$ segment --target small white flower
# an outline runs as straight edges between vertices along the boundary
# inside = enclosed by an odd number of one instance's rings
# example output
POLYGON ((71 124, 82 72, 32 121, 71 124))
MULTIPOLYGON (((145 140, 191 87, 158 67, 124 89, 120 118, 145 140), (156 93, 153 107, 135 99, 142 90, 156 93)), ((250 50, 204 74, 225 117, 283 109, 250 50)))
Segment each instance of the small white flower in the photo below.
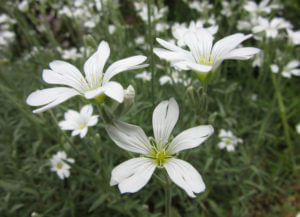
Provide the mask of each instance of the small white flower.
POLYGON ((213 45, 213 36, 206 30, 202 28, 199 28, 195 31, 188 31, 184 36, 184 40, 185 44, 189 47, 189 51, 183 49, 173 44, 159 38, 156 39, 158 43, 167 49, 158 48, 154 48, 154 53, 161 58, 171 62, 172 65, 179 69, 184 70, 191 70, 195 71, 199 79, 205 77, 208 72, 216 70, 219 65, 226 59, 232 59, 245 60, 250 58, 261 50, 253 47, 235 48, 239 45, 245 40, 250 38, 253 35, 245 35, 241 33, 237 33, 226 37, 220 40, 213 45))
MULTIPOLYGON (((300 61, 296 60, 293 60, 289 62, 288 63, 286 66, 284 66, 281 72, 281 75, 286 78, 291 78, 293 74, 295 76, 300 76, 300 69, 298 68, 300 65, 300 61)), ((273 73, 278 73, 280 71, 278 66, 274 64, 271 64, 270 68, 273 73)))
POLYGON ((196 11, 201 12, 207 12, 213 8, 213 5, 209 3, 209 2, 205 0, 200 2, 201 1, 197 1, 195 0, 191 2, 190 1, 189 6, 192 9, 198 10, 196 11))
POLYGON ((27 11, 29 8, 29 4, 28 0, 24 0, 18 4, 18 9, 23 12, 27 11))
POLYGON ((299 122, 296 126, 296 130, 299 135, 300 133, 300 124, 299 122))
POLYGON ((150 81, 151 79, 151 73, 146 71, 141 72, 143 73, 136 74, 135 78, 142 79, 144 81, 150 81))
POLYGON ((252 64, 253 67, 261 67, 263 65, 264 61, 264 56, 263 52, 258 53, 260 54, 255 55, 255 57, 252 64))
POLYGON ((258 20, 258 25, 254 26, 252 30, 253 32, 254 33, 265 32, 265 34, 267 38, 275 38, 278 36, 279 32, 280 29, 291 28, 291 24, 282 18, 274 17, 270 22, 268 19, 261 17, 259 17, 258 20))
POLYGON ((179 83, 183 84, 185 86, 189 86, 191 83, 191 78, 187 78, 185 73, 181 73, 176 70, 175 70, 173 71, 172 71, 170 76, 168 75, 164 75, 160 77, 159 81, 161 85, 165 85, 167 83, 173 84, 174 82, 175 84, 179 83))
POLYGON ((108 43, 103 40, 99 45, 97 51, 88 58, 84 65, 85 79, 77 68, 71 64, 63 61, 54 61, 49 64, 51 70, 47 69, 43 70, 43 74, 42 76, 44 81, 50 84, 58 84, 67 86, 69 87, 57 87, 38 90, 30 94, 27 98, 26 103, 32 106, 43 106, 33 111, 35 113, 39 113, 45 111, 62 103, 72 97, 78 95, 80 95, 87 99, 94 99, 99 102, 103 100, 106 95, 119 103, 123 103, 124 94, 123 87, 118 82, 110 81, 111 78, 121 72, 145 67, 146 65, 139 65, 146 60, 146 56, 140 55, 134 56, 119 60, 110 65, 103 75, 103 68, 110 54, 110 49, 108 43))
POLYGON ((236 147, 238 143, 242 143, 243 141, 242 139, 235 137, 231 131, 226 131, 223 129, 221 129, 219 133, 219 138, 222 140, 218 143, 218 147, 221 149, 227 148, 225 149, 229 152, 231 152, 235 151, 235 147, 236 147))
POLYGON ((276 9, 280 8, 280 5, 276 4, 272 4, 268 5, 270 1, 271 0, 263 0, 258 4, 254 1, 248 1, 246 5, 244 7, 245 10, 249 12, 253 15, 257 15, 261 13, 267 13, 267 14, 271 12, 273 10, 271 9, 276 9))
POLYGON ((98 120, 98 115, 92 115, 93 111, 93 109, 92 105, 85 105, 85 106, 81 108, 80 113, 76 111, 72 110, 68 110, 65 114, 64 116, 65 120, 59 122, 59 126, 60 126, 62 130, 72 130, 72 136, 75 136, 80 134, 81 139, 82 138, 87 134, 88 128, 89 127, 94 126, 97 124, 98 120))
MULTIPOLYGON (((147 4, 146 4, 143 2, 134 2, 135 9, 137 10, 138 14, 144 22, 148 22, 148 9, 147 4)), ((159 9, 154 5, 152 5, 151 8, 151 13, 150 18, 152 22, 157 21, 163 17, 164 15, 168 10, 168 8, 167 7, 163 7, 159 9)))
POLYGON ((177 135, 174 139, 170 138, 171 133, 179 117, 179 110, 177 102, 172 98, 170 100, 161 102, 155 109, 153 113, 152 123, 153 127, 154 137, 149 139, 140 127, 119 121, 114 121, 112 125, 109 125, 106 129, 110 137, 119 147, 128 151, 138 153, 142 156, 125 161, 113 169, 110 185, 118 185, 119 189, 121 193, 133 193, 138 191, 148 183, 153 173, 156 168, 165 168, 172 181, 185 191, 191 197, 195 197, 195 193, 202 193, 205 189, 205 185, 200 175, 192 165, 185 161, 175 158, 180 151, 197 147, 207 139, 213 132, 213 127, 209 125, 198 126, 188 129, 177 135))
POLYGON ((290 42, 295 45, 299 45, 300 43, 300 30, 296 31, 290 30, 292 29, 287 29, 288 36, 289 42, 290 42))
POLYGON ((187 27, 186 23, 178 24, 180 23, 175 23, 172 27, 172 31, 173 37, 177 40, 177 44, 182 47, 182 46, 186 45, 184 40, 184 36, 188 31, 197 32, 198 27, 199 28, 203 28, 207 30, 211 35, 214 35, 218 30, 218 26, 216 25, 214 25, 210 27, 205 28, 203 27, 204 23, 204 21, 200 20, 195 21, 191 21, 188 27, 187 27))
POLYGON ((60 151, 55 154, 55 156, 54 154, 50 160, 51 166, 51 171, 56 172, 60 179, 68 178, 70 175, 70 171, 69 171, 71 168, 69 164, 70 163, 74 163, 75 161, 75 160, 71 158, 67 158, 67 156, 65 152, 63 151, 60 151))
POLYGON ((114 34, 115 30, 116 32, 116 28, 115 25, 111 24, 109 25, 108 26, 108 30, 109 34, 112 34, 110 35, 114 34))
POLYGON ((160 22, 155 25, 156 32, 165 32, 169 27, 168 23, 160 22))

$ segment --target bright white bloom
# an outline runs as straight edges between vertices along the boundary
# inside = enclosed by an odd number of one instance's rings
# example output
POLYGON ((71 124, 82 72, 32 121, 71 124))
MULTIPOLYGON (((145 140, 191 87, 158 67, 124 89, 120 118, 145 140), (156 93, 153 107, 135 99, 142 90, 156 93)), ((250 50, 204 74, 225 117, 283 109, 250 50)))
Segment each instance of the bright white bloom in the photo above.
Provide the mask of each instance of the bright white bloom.
POLYGON ((154 48, 154 53, 161 58, 171 62, 172 65, 179 69, 184 70, 192 70, 196 72, 199 79, 204 76, 210 71, 214 71, 224 60, 228 59, 232 59, 245 60, 250 58, 261 50, 253 47, 235 48, 238 46, 245 40, 250 38, 253 35, 245 35, 241 33, 237 33, 226 37, 220 40, 213 45, 213 36, 206 30, 202 28, 199 28, 195 31, 188 31, 184 36, 184 43, 188 46, 189 50, 185 50, 173 44, 159 38, 156 39, 158 43, 167 49, 158 48, 154 48))
POLYGON ((253 33, 265 32, 266 37, 269 38, 276 38, 278 35, 280 29, 291 28, 291 24, 283 19, 283 18, 274 17, 270 22, 268 19, 261 17, 259 17, 258 20, 258 25, 252 28, 253 33))
MULTIPOLYGON (((138 14, 144 22, 148 22, 148 8, 146 3, 142 2, 137 2, 138 1, 134 2, 134 4, 136 11, 138 11, 138 14)), ((168 8, 167 7, 163 7, 159 9, 154 5, 152 5, 151 8, 151 12, 152 14, 150 16, 151 22, 157 21, 163 17, 168 10, 168 8)))
POLYGON ((296 126, 296 130, 299 135, 300 133, 300 124, 299 122, 296 126))
POLYGON ((29 4, 28 0, 25 0, 21 1, 18 5, 18 9, 23 12, 27 11, 29 8, 29 4))
POLYGON ((276 9, 280 8, 280 5, 276 4, 272 4, 268 5, 270 1, 271 0, 263 0, 258 4, 254 1, 248 1, 246 5, 244 7, 245 10, 249 12, 253 15, 257 15, 263 13, 267 13, 267 14, 271 12, 273 10, 271 9, 276 9))
POLYGON ((111 24, 109 25, 108 26, 108 30, 109 34, 112 34, 110 35, 114 34, 115 30, 116 32, 116 26, 112 24, 111 24))
POLYGON ((188 31, 197 32, 197 29, 202 28, 203 28, 208 31, 211 35, 214 35, 218 30, 218 26, 216 25, 214 25, 210 27, 205 28, 203 27, 204 23, 202 20, 198 20, 195 22, 196 21, 191 21, 188 27, 187 27, 186 23, 178 24, 180 23, 175 23, 172 27, 172 31, 173 37, 177 40, 177 44, 182 47, 182 46, 186 45, 184 41, 184 36, 188 31))
MULTIPOLYGON (((300 65, 300 61, 296 60, 292 60, 282 69, 281 74, 283 77, 290 78, 292 77, 292 75, 296 76, 300 76, 300 71, 299 67, 300 65)), ((273 64, 269 67, 271 67, 271 71, 274 73, 278 73, 279 71, 279 67, 277 65, 273 64)))
POLYGON ((180 73, 179 71, 175 70, 174 69, 171 73, 171 75, 164 75, 160 77, 159 81, 161 85, 165 85, 167 83, 171 84, 176 83, 174 84, 180 83, 184 85, 185 86, 189 86, 191 83, 191 78, 187 78, 185 73, 180 73))
POLYGON ((103 40, 99 45, 97 51, 88 58, 84 65, 85 78, 76 67, 69 63, 57 60, 50 63, 49 65, 51 69, 45 69, 42 76, 44 81, 50 84, 58 84, 67 86, 69 87, 57 87, 38 90, 29 95, 26 101, 30 106, 42 106, 42 107, 33 111, 35 113, 43 112, 63 102, 76 95, 80 95, 88 99, 94 99, 97 101, 101 101, 106 95, 119 103, 123 102, 124 93, 123 88, 118 82, 110 81, 112 77, 124 71, 145 67, 146 65, 139 65, 146 60, 146 56, 139 55, 119 60, 110 65, 103 74, 103 68, 110 54, 110 49, 108 43, 103 40))
POLYGON ((5 46, 14 41, 15 37, 15 33, 11 31, 6 30, 2 31, 0 29, 0 45, 1 45, 5 46))
POLYGON ((144 81, 150 81, 151 79, 151 73, 146 71, 141 72, 143 73, 136 74, 135 78, 142 79, 144 81))
POLYGON ((222 1, 221 4, 222 2, 222 7, 221 14, 227 17, 228 17, 232 16, 233 10, 232 12, 232 7, 230 3, 226 1, 222 1))
POLYGON ((221 129, 219 133, 219 138, 222 140, 218 143, 218 147, 221 149, 227 148, 225 149, 229 152, 231 152, 235 151, 235 147, 236 147, 238 143, 242 143, 243 141, 242 139, 238 138, 230 131, 226 131, 223 129, 221 129))
POLYGON ((110 137, 119 147, 128 151, 138 153, 142 156, 125 161, 113 169, 110 185, 118 185, 119 189, 121 193, 133 193, 138 191, 148 183, 153 173, 156 168, 165 168, 172 181, 185 191, 191 197, 195 197, 195 193, 199 193, 205 191, 205 185, 200 175, 192 165, 185 161, 175 158, 180 151, 197 147, 209 137, 213 132, 213 127, 209 125, 198 126, 185 130, 174 138, 170 137, 172 131, 178 119, 179 113, 178 103, 172 98, 170 100, 161 102, 154 110, 152 122, 153 126, 154 138, 148 138, 144 132, 140 127, 119 121, 114 121, 113 125, 109 125, 106 129, 110 137))
POLYGON ((195 0, 191 2, 190 1, 189 6, 192 9, 198 10, 196 11, 201 12, 207 12, 213 8, 213 5, 209 3, 209 1, 204 0, 200 2, 201 1, 197 1, 195 0))
POLYGON ((287 29, 288 37, 289 41, 293 44, 295 45, 299 45, 300 43, 300 30, 296 31, 290 30, 292 29, 287 29))
POLYGON ((65 120, 59 122, 59 125, 62 130, 72 130, 72 136, 80 135, 81 139, 82 138, 87 134, 88 128, 89 127, 94 126, 97 124, 98 120, 98 115, 92 115, 93 111, 93 109, 92 105, 85 105, 85 106, 81 108, 80 112, 79 112, 72 110, 68 110, 64 115, 65 120))
POLYGON ((56 172, 60 179, 68 178, 70 175, 70 171, 69 171, 71 168, 69 164, 70 163, 74 163, 75 161, 75 160, 71 158, 67 158, 67 156, 65 152, 63 151, 60 151, 55 154, 55 156, 54 154, 50 160, 51 166, 51 171, 56 172))
POLYGON ((164 31, 168 30, 169 26, 168 23, 162 22, 160 22, 156 24, 155 27, 156 32, 160 32, 158 33, 162 32, 166 32, 164 31))

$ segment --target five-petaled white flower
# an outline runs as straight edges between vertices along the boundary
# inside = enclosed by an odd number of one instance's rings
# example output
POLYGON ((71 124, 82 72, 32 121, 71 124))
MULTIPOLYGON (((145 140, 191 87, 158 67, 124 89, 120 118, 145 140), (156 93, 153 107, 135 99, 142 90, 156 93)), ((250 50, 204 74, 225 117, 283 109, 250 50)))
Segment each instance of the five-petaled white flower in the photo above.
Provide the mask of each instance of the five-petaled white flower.
POLYGON ((229 152, 231 152, 235 151, 235 147, 236 147, 238 143, 242 143, 243 141, 242 139, 238 138, 230 131, 229 130, 227 131, 223 129, 221 129, 219 133, 219 138, 222 140, 218 143, 218 147, 221 149, 227 148, 225 149, 229 152))
POLYGON ((85 106, 81 108, 80 113, 76 111, 72 110, 68 110, 64 115, 65 120, 59 122, 59 126, 60 126, 62 130, 73 130, 72 135, 73 136, 79 135, 79 133, 81 138, 82 138, 87 134, 88 128, 88 127, 97 125, 98 119, 98 115, 92 115, 93 111, 93 109, 92 105, 85 105, 85 106))
POLYGON ((69 87, 57 87, 38 90, 29 95, 26 101, 30 106, 42 106, 42 107, 33 111, 35 113, 42 112, 56 106, 74 96, 80 95, 88 99, 94 99, 100 102, 106 96, 107 96, 121 103, 124 97, 124 91, 122 86, 118 82, 110 81, 111 78, 121 72, 133 69, 141 68, 148 65, 139 65, 146 60, 146 56, 140 55, 134 56, 122 59, 111 64, 103 75, 103 68, 110 54, 110 49, 108 43, 103 40, 99 45, 97 51, 88 58, 84 65, 85 79, 79 70, 73 65, 63 61, 54 61, 49 64, 51 70, 47 69, 43 70, 43 74, 42 76, 44 81, 50 84, 58 84, 67 86, 69 87))
POLYGON ((213 127, 209 125, 198 126, 185 130, 173 139, 170 136, 173 129, 178 119, 179 113, 178 103, 172 98, 170 100, 161 102, 154 110, 152 122, 153 126, 154 138, 149 139, 140 127, 119 121, 115 121, 106 128, 110 137, 117 145, 125 150, 141 154, 142 156, 125 161, 113 169, 110 185, 118 185, 119 189, 121 193, 133 193, 138 191, 148 183, 156 167, 161 168, 165 168, 172 181, 180 187, 185 190, 190 197, 195 197, 195 193, 199 193, 205 191, 205 185, 200 175, 194 167, 187 162, 176 158, 178 152, 199 146, 203 142, 214 132, 213 127))
MULTIPOLYGON (((284 66, 281 72, 281 75, 286 78, 291 78, 293 74, 295 76, 300 76, 300 69, 298 68, 300 65, 300 61, 296 60, 293 60, 289 62, 288 63, 286 66, 284 66)), ((273 73, 277 73, 279 72, 279 68, 278 65, 274 64, 271 64, 270 68, 273 73)))
POLYGON ((75 160, 71 158, 67 158, 67 156, 65 152, 63 151, 60 151, 55 154, 55 156, 54 154, 50 160, 51 166, 51 171, 56 172, 60 179, 68 178, 70 175, 70 171, 69 171, 71 167, 70 166, 68 163, 74 163, 75 161, 75 160))
POLYGON ((182 70, 194 70, 201 81, 206 75, 209 71, 213 71, 226 59, 232 59, 245 60, 251 58, 252 56, 260 51, 260 49, 252 47, 236 48, 242 42, 252 36, 251 34, 245 35, 241 33, 237 33, 226 37, 216 42, 214 46, 212 46, 213 42, 213 36, 206 30, 202 28, 199 28, 195 31, 189 31, 185 33, 184 38, 184 43, 188 46, 190 51, 185 50, 173 44, 159 38, 157 38, 158 43, 162 45, 166 49, 158 48, 154 48, 154 53, 161 58, 170 61, 173 66, 182 70))

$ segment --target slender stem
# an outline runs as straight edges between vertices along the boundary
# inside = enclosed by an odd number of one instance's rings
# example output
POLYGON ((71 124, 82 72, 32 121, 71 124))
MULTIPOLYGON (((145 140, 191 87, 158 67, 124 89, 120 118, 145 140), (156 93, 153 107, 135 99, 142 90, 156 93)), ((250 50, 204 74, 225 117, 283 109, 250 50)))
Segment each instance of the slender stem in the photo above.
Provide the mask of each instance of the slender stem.
POLYGON ((278 86, 276 78, 274 73, 271 73, 272 82, 275 89, 275 92, 276 96, 279 106, 280 115, 282 120, 284 131, 285 138, 288 145, 290 155, 293 167, 293 171, 295 171, 296 165, 293 152, 293 144, 291 140, 289 132, 289 128, 286 115, 285 108, 280 90, 278 86))
POLYGON ((171 184, 170 180, 168 176, 167 172, 165 172, 166 181, 165 188, 165 213, 166 217, 171 217, 171 205, 172 199, 171 184))
POLYGON ((149 45, 150 60, 151 74, 152 80, 151 78, 152 88, 152 100, 153 108, 155 105, 154 99, 155 93, 155 87, 154 83, 155 79, 155 70, 154 66, 155 62, 154 63, 153 46, 152 28, 151 13, 151 0, 147 0, 148 24, 148 40, 150 47, 149 45))

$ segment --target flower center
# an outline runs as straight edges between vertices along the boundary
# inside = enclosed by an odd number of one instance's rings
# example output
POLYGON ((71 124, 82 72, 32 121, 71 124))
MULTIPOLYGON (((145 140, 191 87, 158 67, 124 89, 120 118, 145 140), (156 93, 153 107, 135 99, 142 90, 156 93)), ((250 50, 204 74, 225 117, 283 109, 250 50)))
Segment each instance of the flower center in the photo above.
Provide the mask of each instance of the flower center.
POLYGON ((81 123, 79 127, 80 129, 84 129, 86 126, 86 124, 85 123, 81 123))
POLYGON ((61 162, 58 162, 56 166, 57 166, 58 169, 62 169, 63 165, 61 162))
POLYGON ((231 145, 231 140, 229 139, 225 139, 225 144, 227 145, 231 145))
POLYGON ((211 55, 212 54, 207 54, 207 57, 209 58, 205 58, 202 54, 200 57, 199 63, 205 65, 211 65, 209 66, 213 65, 213 59, 211 55))
POLYGON ((152 147, 152 149, 150 155, 146 157, 148 157, 151 158, 157 166, 162 168, 167 161, 168 159, 173 157, 169 151, 168 150, 168 144, 170 143, 167 143, 163 145, 158 145, 156 141, 152 138, 150 139, 150 143, 152 147))

